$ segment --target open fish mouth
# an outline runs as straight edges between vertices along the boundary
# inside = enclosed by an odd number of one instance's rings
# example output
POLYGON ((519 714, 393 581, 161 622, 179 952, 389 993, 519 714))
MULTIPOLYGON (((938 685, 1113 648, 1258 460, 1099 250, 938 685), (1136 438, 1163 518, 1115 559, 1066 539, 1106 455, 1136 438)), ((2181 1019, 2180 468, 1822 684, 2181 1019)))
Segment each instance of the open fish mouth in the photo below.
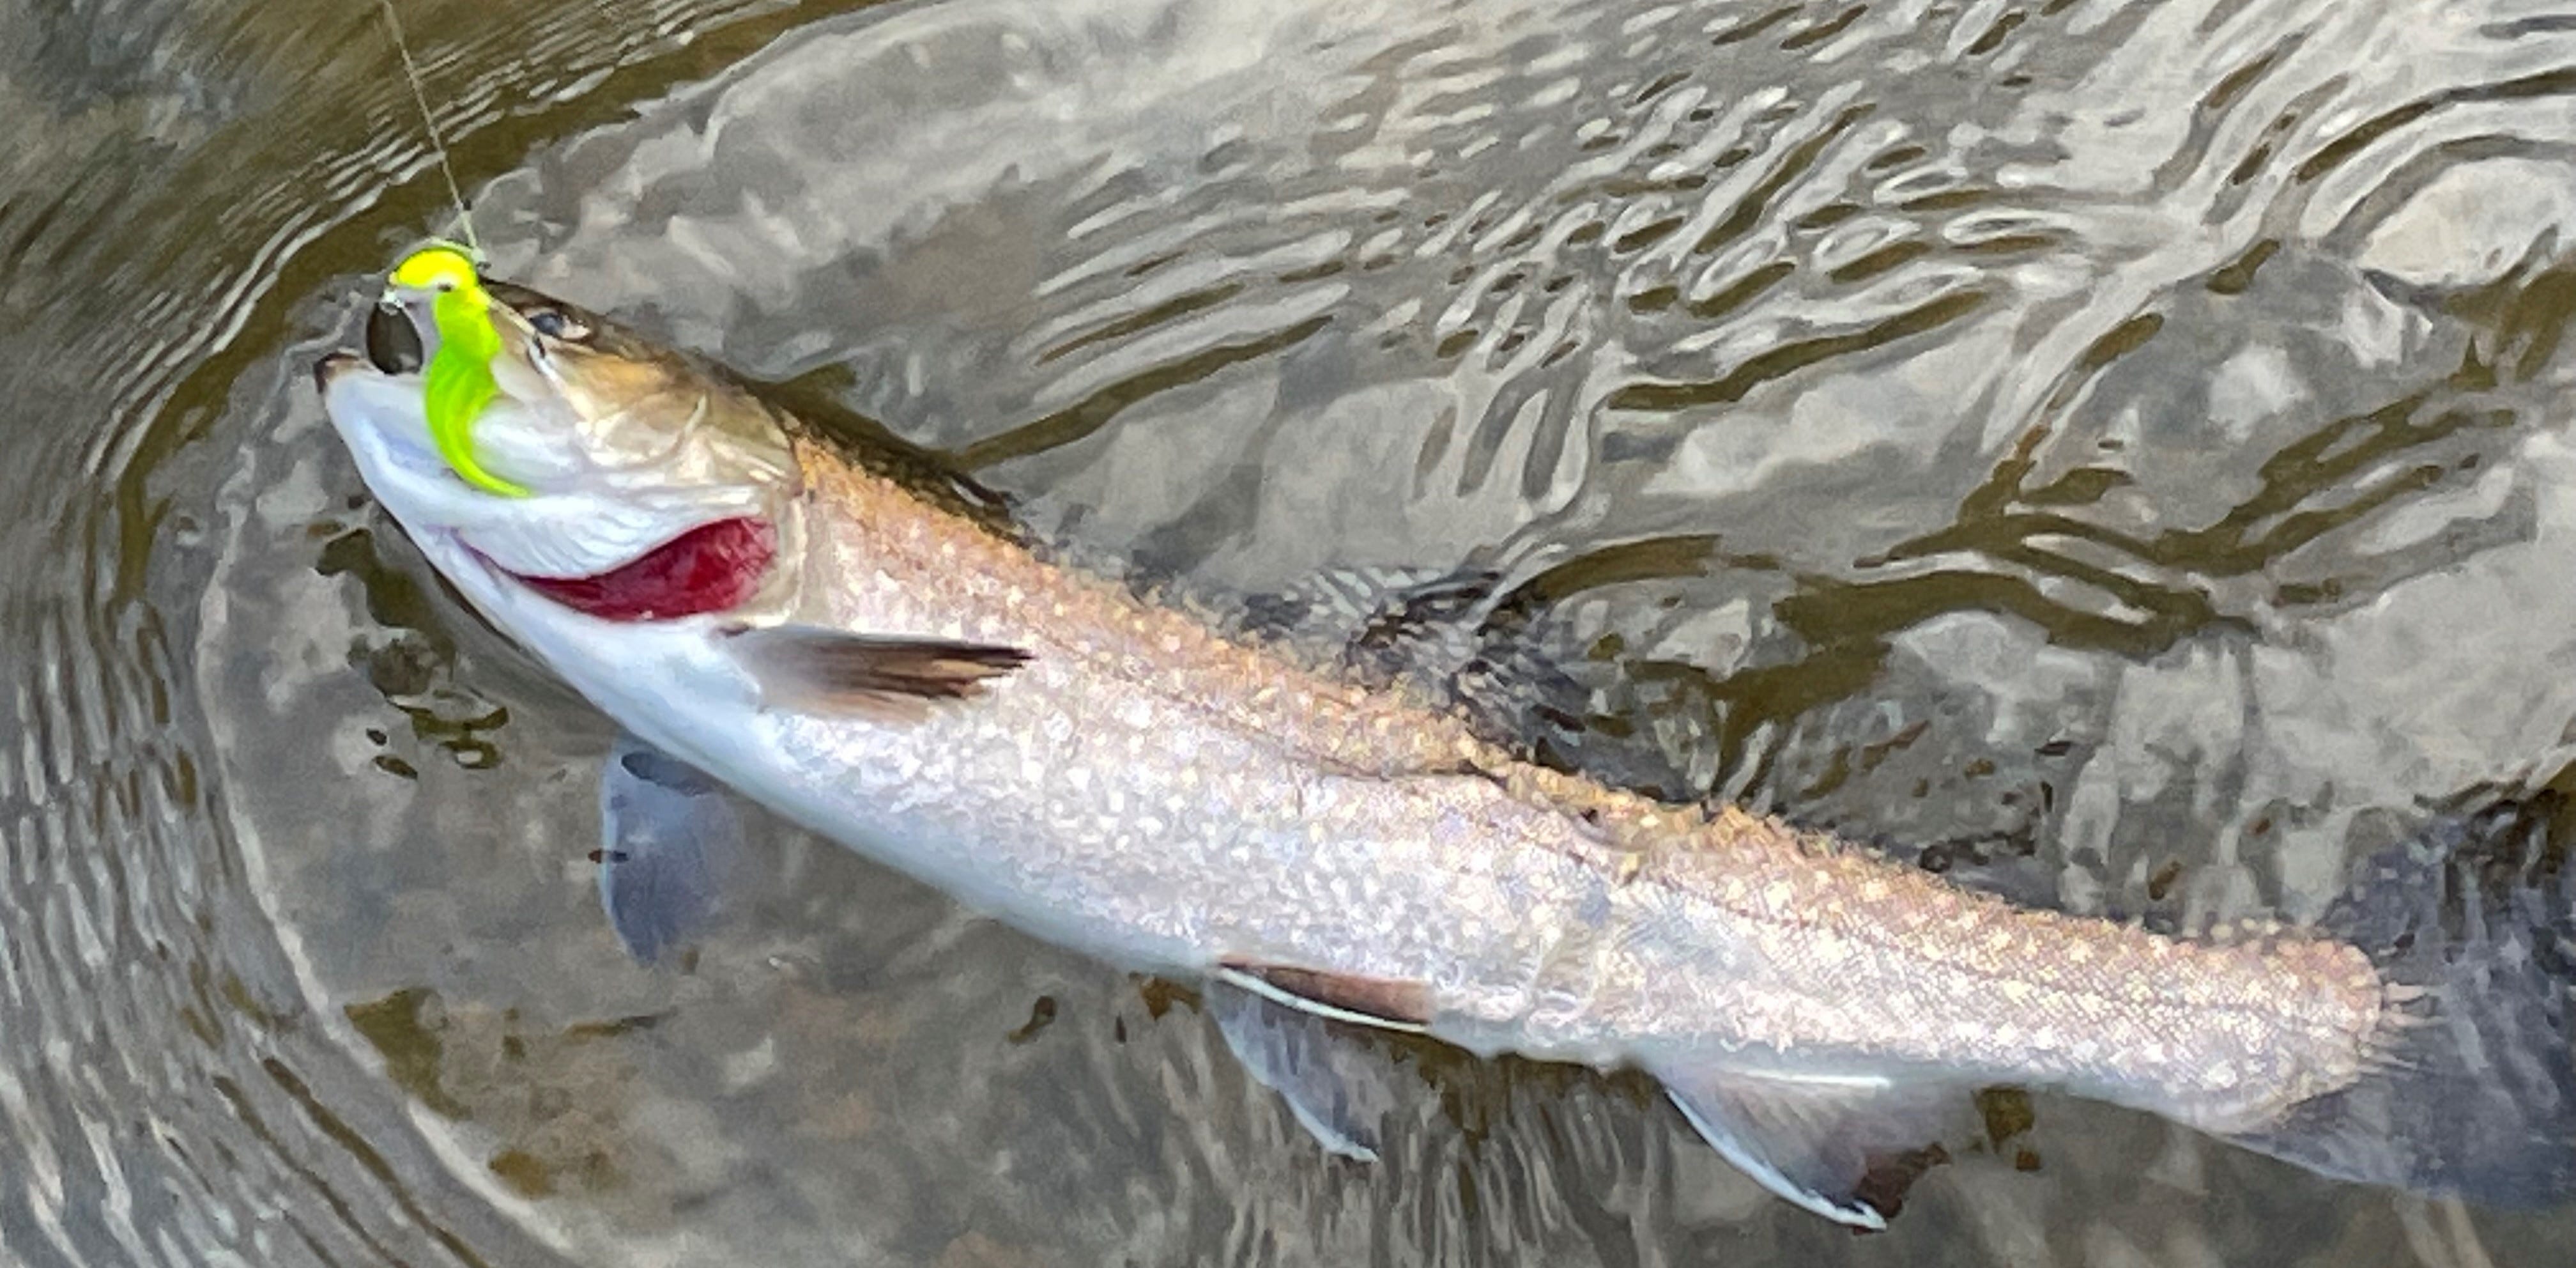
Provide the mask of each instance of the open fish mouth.
MULTIPOLYGON (((400 473, 414 509, 430 511, 421 527, 440 527, 442 521, 466 522, 483 517, 468 509, 485 493, 463 477, 440 453, 429 426, 424 371, 440 345, 440 334, 425 305, 402 303, 388 291, 368 308, 358 349, 330 352, 313 366, 316 385, 335 425, 359 455, 384 460, 387 473, 400 473)), ((496 402, 506 410, 515 402, 496 402)), ((373 487, 376 470, 367 472, 373 487)))
POLYGON ((423 368, 436 344, 437 333, 433 324, 425 327, 413 311, 395 303, 381 301, 370 310, 365 327, 363 349, 366 360, 379 373, 398 376, 416 374, 423 368))

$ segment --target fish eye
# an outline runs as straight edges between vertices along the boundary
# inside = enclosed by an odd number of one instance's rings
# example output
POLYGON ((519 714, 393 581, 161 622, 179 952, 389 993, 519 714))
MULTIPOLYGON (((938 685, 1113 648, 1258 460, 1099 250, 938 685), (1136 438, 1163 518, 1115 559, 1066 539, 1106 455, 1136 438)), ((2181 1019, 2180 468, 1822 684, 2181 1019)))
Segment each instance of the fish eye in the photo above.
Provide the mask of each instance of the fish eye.
POLYGON ((574 342, 586 339, 590 333, 587 327, 557 309, 539 309, 527 315, 529 327, 540 335, 550 339, 574 342))

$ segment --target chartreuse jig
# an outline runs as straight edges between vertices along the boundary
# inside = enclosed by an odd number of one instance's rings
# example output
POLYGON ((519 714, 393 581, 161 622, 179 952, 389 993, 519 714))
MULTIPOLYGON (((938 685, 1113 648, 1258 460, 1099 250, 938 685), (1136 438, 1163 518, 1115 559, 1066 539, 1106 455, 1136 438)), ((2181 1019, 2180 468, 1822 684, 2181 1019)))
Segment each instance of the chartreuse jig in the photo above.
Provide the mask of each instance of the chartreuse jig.
POLYGON ((429 294, 433 323, 440 338, 424 372, 424 412, 431 436, 441 457, 468 483, 502 497, 527 497, 530 490, 486 471, 476 458, 471 437, 472 425, 499 391, 490 361, 501 349, 501 339, 493 321, 491 297, 480 284, 469 249, 441 241, 412 252, 394 268, 388 278, 396 290, 429 294))

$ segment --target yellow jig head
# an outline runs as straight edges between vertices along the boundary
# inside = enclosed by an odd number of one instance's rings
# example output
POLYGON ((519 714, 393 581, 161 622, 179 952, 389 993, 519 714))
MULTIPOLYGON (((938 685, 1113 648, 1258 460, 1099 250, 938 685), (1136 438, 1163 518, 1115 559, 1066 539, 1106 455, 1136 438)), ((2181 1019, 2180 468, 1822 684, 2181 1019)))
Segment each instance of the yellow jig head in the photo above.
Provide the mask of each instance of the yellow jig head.
POLYGON ((390 273, 389 282, 400 290, 431 293, 432 318, 440 339, 424 375, 424 413, 434 443, 442 458, 468 483, 502 497, 526 497, 530 490, 483 470, 474 454, 471 438, 472 424, 499 391, 490 363, 502 346, 490 312, 492 300, 479 283, 471 253, 450 243, 435 243, 407 255, 390 273))

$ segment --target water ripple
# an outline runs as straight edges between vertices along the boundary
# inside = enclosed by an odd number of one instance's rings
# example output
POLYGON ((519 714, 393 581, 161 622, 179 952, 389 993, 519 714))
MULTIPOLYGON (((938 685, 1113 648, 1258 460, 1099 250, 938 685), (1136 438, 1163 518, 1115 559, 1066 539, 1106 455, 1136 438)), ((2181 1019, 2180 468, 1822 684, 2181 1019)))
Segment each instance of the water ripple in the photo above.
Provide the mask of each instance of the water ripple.
MULTIPOLYGON (((1580 725, 1523 737, 1554 759, 1671 796, 1728 795, 1791 811, 2025 900, 2175 924, 2318 909, 2354 857, 2463 788, 2558 777, 2576 758, 2567 400, 2576 25, 2533 4, 2244 0, 1928 4, 1574 0, 1454 7, 1288 0, 955 0, 810 21, 760 3, 408 8, 435 105, 469 175, 500 270, 611 310, 869 425, 952 450, 1019 495, 1041 532, 1237 602, 1333 577, 1493 569, 1510 592, 1500 658, 1573 683, 1580 725)), ((2036 1121, 1937 1172, 1890 1238, 1860 1243, 1775 1204, 1680 1131, 1640 1083, 1387 1043, 1401 1096, 1380 1169, 1323 1161, 1225 1055, 1185 995, 1028 943, 805 836, 772 832, 738 910, 685 974, 634 973, 591 910, 587 770, 608 737, 578 702, 459 609, 362 494, 304 385, 370 269, 443 214, 371 7, 72 5, 0 51, 1 169, 0 355, 11 429, 0 711, 0 1257, 17 1262, 1528 1262, 2397 1258, 2391 1226, 2462 1260, 2543 1263, 2566 1213, 2464 1215, 2314 1181, 2104 1108, 2039 1101, 2036 1121)))

